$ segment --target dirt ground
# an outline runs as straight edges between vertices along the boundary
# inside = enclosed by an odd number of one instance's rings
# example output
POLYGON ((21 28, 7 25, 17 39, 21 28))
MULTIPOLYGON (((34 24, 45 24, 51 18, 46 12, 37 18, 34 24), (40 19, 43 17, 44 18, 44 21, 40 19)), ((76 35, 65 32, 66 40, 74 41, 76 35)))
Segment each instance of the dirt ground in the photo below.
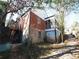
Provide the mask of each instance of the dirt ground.
MULTIPOLYGON (((10 55, 10 59, 79 59, 79 45, 74 44, 74 45, 71 45, 71 43, 70 42, 72 42, 73 43, 73 41, 69 41, 67 42, 67 41, 63 43, 60 43, 61 44, 39 43, 39 44, 33 44, 27 49, 27 46, 26 45, 24 47, 20 45, 17 45, 18 46, 14 45, 14 48, 13 47, 10 55), (69 45, 70 44, 70 45, 69 45)), ((77 41, 78 44, 78 41, 77 41)), ((74 41, 75 42, 75 41, 74 41)))

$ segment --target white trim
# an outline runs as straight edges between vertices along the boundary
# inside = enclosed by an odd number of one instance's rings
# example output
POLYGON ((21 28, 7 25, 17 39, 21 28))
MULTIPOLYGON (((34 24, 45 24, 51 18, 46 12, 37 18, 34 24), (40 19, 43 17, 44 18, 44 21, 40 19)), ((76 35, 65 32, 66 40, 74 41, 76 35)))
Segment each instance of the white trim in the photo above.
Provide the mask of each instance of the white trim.
MULTIPOLYGON (((45 29, 45 31, 48 31, 55 30, 55 28, 50 28, 52 29, 45 29)), ((56 28, 56 30, 60 32, 61 31, 56 28)))

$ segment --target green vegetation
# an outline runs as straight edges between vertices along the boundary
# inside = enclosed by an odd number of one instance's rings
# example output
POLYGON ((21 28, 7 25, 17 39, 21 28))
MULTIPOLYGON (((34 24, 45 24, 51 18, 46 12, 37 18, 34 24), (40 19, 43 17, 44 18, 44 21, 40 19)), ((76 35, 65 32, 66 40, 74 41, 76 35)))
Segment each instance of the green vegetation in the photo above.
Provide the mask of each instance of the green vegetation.
POLYGON ((7 2, 1 1, 0 2, 0 24, 1 26, 3 22, 4 24, 5 14, 7 10, 7 4, 8 6, 7 2))
POLYGON ((0 13, 5 12, 6 6, 7 6, 7 2, 1 1, 0 2, 0 13))

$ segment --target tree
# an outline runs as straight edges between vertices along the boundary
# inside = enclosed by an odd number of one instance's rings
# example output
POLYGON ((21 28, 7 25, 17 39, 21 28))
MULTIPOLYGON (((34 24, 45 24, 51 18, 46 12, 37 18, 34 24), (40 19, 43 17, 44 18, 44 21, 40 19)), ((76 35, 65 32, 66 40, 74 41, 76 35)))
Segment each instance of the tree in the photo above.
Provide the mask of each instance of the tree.
POLYGON ((6 8, 7 2, 1 1, 0 1, 0 15, 3 11, 4 13, 6 8))
POLYGON ((43 1, 44 0, 35 0, 36 3, 37 1, 37 8, 40 8, 43 1))
POLYGON ((0 26, 4 21, 5 17, 3 17, 4 15, 4 13, 6 13, 7 6, 6 8, 7 4, 7 2, 1 1, 0 2, 0 26))

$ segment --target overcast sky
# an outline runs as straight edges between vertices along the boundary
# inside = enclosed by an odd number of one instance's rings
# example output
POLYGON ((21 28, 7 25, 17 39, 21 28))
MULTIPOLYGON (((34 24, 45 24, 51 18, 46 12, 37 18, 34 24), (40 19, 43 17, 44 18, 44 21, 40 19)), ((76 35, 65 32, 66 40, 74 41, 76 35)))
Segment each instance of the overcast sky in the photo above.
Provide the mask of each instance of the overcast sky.
POLYGON ((0 0, 3 1, 8 1, 6 0, 0 0))
POLYGON ((71 24, 72 26, 75 21, 79 22, 79 13, 77 13, 71 12, 70 14, 65 17, 65 26, 66 28, 70 28, 71 26, 71 24))

